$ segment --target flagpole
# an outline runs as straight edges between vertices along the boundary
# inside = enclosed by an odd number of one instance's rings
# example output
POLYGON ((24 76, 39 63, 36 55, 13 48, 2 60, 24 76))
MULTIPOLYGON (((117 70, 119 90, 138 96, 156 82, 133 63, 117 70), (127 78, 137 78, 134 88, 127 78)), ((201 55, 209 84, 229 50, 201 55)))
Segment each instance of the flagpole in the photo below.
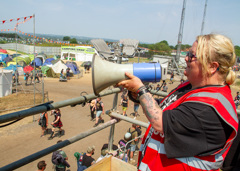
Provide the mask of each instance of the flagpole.
MULTIPOLYGON (((18 21, 17 21, 15 33, 16 45, 16 70, 18 70, 17 65, 18 67, 17 62, 17 57, 18 59, 17 54, 17 41, 18 43, 17 38, 18 25, 18 21)), ((17 83, 18 81, 17 80, 18 76, 17 78, 17 73, 15 70, 15 74, 16 88, 16 96, 17 94, 17 83)))
MULTIPOLYGON (((34 52, 34 73, 33 71, 34 76, 33 74, 34 78, 33 76, 34 82, 34 107, 35 105, 35 91, 36 85, 35 84, 36 72, 35 57, 35 14, 33 14, 33 35, 34 33, 33 38, 34 50, 33 54, 34 52)), ((35 119, 33 114, 33 122, 35 122, 35 119)))

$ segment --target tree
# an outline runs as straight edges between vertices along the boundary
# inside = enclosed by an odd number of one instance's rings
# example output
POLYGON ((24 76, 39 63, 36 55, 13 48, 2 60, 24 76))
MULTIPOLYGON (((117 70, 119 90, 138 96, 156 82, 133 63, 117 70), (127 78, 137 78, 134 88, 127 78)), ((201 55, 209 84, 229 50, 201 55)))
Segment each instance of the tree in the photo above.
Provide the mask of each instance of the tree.
POLYGON ((70 41, 71 38, 69 36, 65 36, 64 38, 63 36, 63 41, 70 41))
POLYGON ((240 57, 240 47, 239 46, 235 46, 235 52, 236 56, 240 57))
POLYGON ((71 40, 70 38, 70 43, 73 44, 77 44, 77 42, 76 38, 72 38, 71 40))

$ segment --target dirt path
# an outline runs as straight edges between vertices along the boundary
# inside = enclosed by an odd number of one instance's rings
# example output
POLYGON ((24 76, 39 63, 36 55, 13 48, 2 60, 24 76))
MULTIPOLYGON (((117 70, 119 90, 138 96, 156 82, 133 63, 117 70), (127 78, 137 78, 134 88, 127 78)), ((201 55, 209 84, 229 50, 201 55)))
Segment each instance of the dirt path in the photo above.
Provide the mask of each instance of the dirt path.
MULTIPOLYGON (((94 122, 90 121, 90 115, 89 106, 82 107, 81 105, 74 107, 67 107, 61 108, 63 125, 63 129, 65 130, 65 135, 60 138, 56 137, 52 140, 48 140, 49 135, 40 138, 41 130, 37 123, 38 122, 32 122, 32 115, 15 125, 14 124, 0 131, 0 150, 1 156, 0 167, 4 166, 15 161, 55 144, 58 140, 63 139, 61 140, 67 139, 85 131, 93 127, 94 122)), ((90 94, 93 92, 91 78, 91 74, 85 74, 81 79, 72 79, 67 82, 59 82, 58 79, 45 78, 45 91, 48 91, 50 100, 55 102, 78 97, 83 90, 90 94)), ((96 160, 100 155, 100 150, 103 144, 108 142, 110 128, 108 128, 88 137, 68 146, 63 149, 69 157, 70 170, 76 170, 77 166, 75 158, 73 155, 76 152, 86 152, 87 147, 91 145, 95 145, 96 149, 94 157, 96 160)), ((52 170, 51 155, 50 153, 49 155, 45 156, 18 169, 20 171, 33 170, 37 170, 36 164, 41 160, 45 160, 47 163, 47 171, 52 170)), ((114 144, 116 144, 124 135, 131 124, 124 121, 119 122, 121 123, 116 124, 114 138, 114 144)), ((113 95, 112 95, 101 98, 104 103, 105 111, 112 108, 113 95)), ((147 122, 146 116, 143 116, 142 109, 139 110, 141 116, 136 119, 147 122)), ((133 112, 133 103, 130 101, 130 106, 127 112, 128 115, 133 112)), ((176 82, 173 84, 169 84, 169 91, 180 83, 176 82)), ((109 121, 111 119, 105 115, 103 117, 105 121, 109 121)), ((49 122, 53 121, 53 116, 49 116, 49 122)), ((233 95, 235 96, 237 90, 233 89, 233 95)), ((121 109, 119 106, 118 109, 121 113, 121 109)), ((39 83, 39 90, 41 87, 39 83)))

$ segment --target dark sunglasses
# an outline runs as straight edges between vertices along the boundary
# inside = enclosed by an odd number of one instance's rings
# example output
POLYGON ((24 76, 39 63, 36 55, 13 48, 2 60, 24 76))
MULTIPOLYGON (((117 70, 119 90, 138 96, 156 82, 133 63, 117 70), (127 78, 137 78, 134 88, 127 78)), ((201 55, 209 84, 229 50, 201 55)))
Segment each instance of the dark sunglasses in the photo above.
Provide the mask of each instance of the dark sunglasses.
POLYGON ((190 50, 189 53, 188 51, 186 56, 188 57, 188 62, 192 62, 192 58, 197 58, 196 54, 195 56, 190 50))

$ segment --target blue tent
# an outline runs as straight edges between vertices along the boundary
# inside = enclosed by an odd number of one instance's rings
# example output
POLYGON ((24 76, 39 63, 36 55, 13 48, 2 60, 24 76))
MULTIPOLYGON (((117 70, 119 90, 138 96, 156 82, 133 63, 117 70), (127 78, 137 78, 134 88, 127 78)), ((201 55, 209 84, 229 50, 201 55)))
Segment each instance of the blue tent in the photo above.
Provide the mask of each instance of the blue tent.
POLYGON ((67 62, 66 65, 68 67, 72 70, 73 74, 79 74, 80 72, 77 66, 76 64, 75 66, 75 64, 71 62, 67 62))
POLYGON ((9 56, 5 58, 2 60, 6 62, 4 63, 10 62, 8 61, 12 61, 12 58, 9 56))
MULTIPOLYGON (((6 70, 13 70, 15 72, 17 68, 16 65, 12 65, 12 63, 10 66, 3 68, 6 70)), ((23 67, 19 65, 18 65, 18 67, 23 67)))
POLYGON ((0 62, 3 62, 4 59, 8 57, 8 54, 0 54, 0 62))
POLYGON ((33 66, 35 62, 35 66, 38 67, 43 65, 43 63, 41 59, 39 58, 34 58, 36 59, 32 61, 31 64, 33 66))
POLYGON ((52 65, 52 63, 50 63, 56 59, 53 58, 48 58, 48 60, 47 58, 43 64, 43 66, 50 65, 52 65))

